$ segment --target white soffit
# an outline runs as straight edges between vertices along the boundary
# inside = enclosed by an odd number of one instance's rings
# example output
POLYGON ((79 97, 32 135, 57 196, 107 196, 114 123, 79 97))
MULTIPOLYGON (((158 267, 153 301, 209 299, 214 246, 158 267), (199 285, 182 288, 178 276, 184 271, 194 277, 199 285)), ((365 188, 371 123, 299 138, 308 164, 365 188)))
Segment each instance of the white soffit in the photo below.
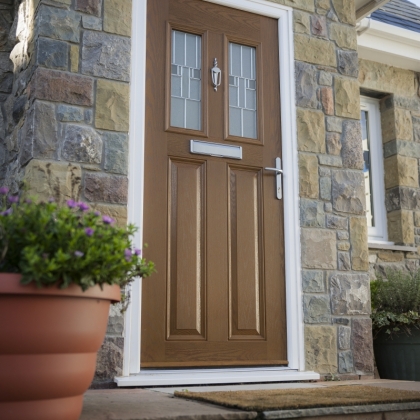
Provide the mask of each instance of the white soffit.
MULTIPOLYGON (((357 21, 359 21, 376 10, 380 7, 389 2, 391 0, 354 0, 355 2, 356 17, 357 21)), ((350 1, 348 0, 343 0, 346 1, 350 1)))
POLYGON ((398 27, 374 20, 369 18, 365 18, 360 23, 358 38, 358 50, 359 58, 386 64, 396 67, 416 71, 420 71, 420 33, 398 27))

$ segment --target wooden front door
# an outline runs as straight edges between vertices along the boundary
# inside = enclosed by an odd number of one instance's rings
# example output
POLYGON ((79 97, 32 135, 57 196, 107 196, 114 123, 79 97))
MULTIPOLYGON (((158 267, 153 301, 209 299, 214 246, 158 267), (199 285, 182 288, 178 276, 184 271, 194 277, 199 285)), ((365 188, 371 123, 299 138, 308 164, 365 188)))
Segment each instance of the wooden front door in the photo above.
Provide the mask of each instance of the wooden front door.
POLYGON ((281 157, 279 69, 277 20, 197 0, 149 0, 148 4, 144 232, 144 242, 148 244, 145 255, 156 263, 157 273, 143 282, 142 303, 141 367, 169 367, 287 365, 284 260, 283 203, 277 196, 275 173, 263 169, 274 166, 276 157, 281 157), (206 142, 198 144, 204 154, 191 153, 191 140, 206 142), (212 143, 237 147, 219 149, 216 154, 211 152, 212 143), (238 146, 242 148, 242 158, 222 157, 238 151, 238 146))

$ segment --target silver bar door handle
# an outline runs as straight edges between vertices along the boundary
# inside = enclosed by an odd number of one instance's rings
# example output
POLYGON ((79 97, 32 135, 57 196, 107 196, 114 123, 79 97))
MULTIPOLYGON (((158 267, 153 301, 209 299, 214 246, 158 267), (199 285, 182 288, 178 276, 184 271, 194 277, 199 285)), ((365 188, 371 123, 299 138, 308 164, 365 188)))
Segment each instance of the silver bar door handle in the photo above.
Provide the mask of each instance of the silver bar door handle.
POLYGON ((281 167, 281 160, 278 156, 275 161, 276 165, 276 167, 275 168, 267 167, 263 168, 266 170, 273 171, 275 172, 276 180, 276 198, 280 200, 282 199, 282 177, 283 171, 281 167))

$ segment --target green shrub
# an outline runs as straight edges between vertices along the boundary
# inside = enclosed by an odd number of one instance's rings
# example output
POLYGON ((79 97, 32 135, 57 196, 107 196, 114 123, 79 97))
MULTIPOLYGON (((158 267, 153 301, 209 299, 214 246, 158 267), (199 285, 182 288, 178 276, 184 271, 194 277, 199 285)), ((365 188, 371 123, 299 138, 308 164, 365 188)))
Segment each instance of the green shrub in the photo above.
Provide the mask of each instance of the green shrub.
POLYGON ((123 228, 115 226, 112 218, 90 210, 86 203, 70 200, 63 206, 59 206, 52 200, 38 203, 31 199, 20 199, 16 196, 7 196, 8 190, 4 186, 0 191, 2 206, 0 214, 0 272, 17 272, 22 274, 22 284, 28 284, 33 282, 39 287, 57 284, 63 289, 72 284, 77 284, 84 290, 97 284, 117 284, 123 287, 138 276, 147 277, 154 271, 154 264, 142 257, 140 249, 133 249, 131 238, 137 229, 132 225, 123 228))
POLYGON ((420 319, 419 315, 420 309, 420 270, 413 273, 407 273, 400 271, 390 271, 386 273, 386 278, 377 274, 377 280, 371 282, 372 316, 373 330, 377 333, 383 329, 388 334, 403 332, 410 334, 410 328, 420 328, 420 319))

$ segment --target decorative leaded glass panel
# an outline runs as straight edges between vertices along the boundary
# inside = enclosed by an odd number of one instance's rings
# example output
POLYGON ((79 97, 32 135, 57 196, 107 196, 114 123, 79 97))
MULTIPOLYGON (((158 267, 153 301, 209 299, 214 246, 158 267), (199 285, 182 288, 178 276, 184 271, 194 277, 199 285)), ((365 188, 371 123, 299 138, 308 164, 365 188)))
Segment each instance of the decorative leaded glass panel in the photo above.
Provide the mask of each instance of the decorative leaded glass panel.
POLYGON ((256 69, 256 48, 233 43, 229 43, 229 134, 235 136, 251 138, 257 138, 257 102, 256 69))
POLYGON ((202 123, 201 116, 201 36, 196 35, 173 30, 172 35, 171 82, 171 95, 170 122, 171 126, 189 129, 201 130, 202 123))

